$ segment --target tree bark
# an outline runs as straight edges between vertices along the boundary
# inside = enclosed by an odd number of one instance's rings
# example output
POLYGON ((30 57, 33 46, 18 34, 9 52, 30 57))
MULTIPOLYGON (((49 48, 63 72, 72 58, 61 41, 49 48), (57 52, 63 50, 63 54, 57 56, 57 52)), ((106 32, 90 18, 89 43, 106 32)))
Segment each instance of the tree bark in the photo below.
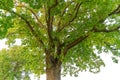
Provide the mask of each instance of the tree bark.
POLYGON ((61 80, 61 61, 60 63, 59 59, 55 58, 52 56, 48 54, 46 56, 46 80, 61 80))
POLYGON ((61 66, 56 66, 54 67, 54 66, 48 69, 46 69, 46 80, 61 80, 61 66))

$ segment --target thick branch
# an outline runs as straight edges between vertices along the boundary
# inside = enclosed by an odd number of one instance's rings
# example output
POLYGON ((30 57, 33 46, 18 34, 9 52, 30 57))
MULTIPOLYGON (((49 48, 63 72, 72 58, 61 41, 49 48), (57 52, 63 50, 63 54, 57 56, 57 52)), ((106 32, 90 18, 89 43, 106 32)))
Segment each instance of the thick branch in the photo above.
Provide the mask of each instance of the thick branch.
POLYGON ((53 22, 54 16, 51 15, 51 7, 50 7, 46 5, 44 5, 45 11, 45 16, 47 27, 47 31, 49 39, 49 46, 52 46, 49 48, 53 47, 53 42, 52 44, 53 40, 52 36, 53 28, 53 22))
MULTIPOLYGON (((86 39, 89 35, 85 35, 87 36, 81 36, 74 41, 70 43, 67 45, 66 46, 63 51, 64 57, 66 55, 68 50, 80 43, 82 41, 86 39)), ((90 31, 97 32, 103 32, 107 33, 119 30, 120 28, 120 26, 119 26, 115 28, 110 30, 104 29, 100 29, 94 28, 90 31)))
POLYGON ((59 1, 58 3, 59 0, 54 0, 54 4, 49 7, 48 5, 47 8, 48 9, 45 9, 47 13, 46 12, 46 16, 49 16, 47 17, 46 18, 47 25, 49 29, 49 31, 51 31, 52 33, 53 27, 52 29, 53 20, 54 16, 51 16, 51 12, 52 8, 54 8, 58 5, 59 1))
POLYGON ((63 51, 63 54, 66 55, 68 50, 80 43, 82 41, 86 39, 89 35, 84 35, 86 36, 81 36, 72 42, 67 45, 66 46, 63 51))
POLYGON ((51 41, 52 39, 52 38, 51 34, 53 30, 52 24, 53 20, 53 17, 51 15, 50 9, 48 9, 48 13, 47 17, 48 16, 47 22, 48 30, 48 34, 51 41))

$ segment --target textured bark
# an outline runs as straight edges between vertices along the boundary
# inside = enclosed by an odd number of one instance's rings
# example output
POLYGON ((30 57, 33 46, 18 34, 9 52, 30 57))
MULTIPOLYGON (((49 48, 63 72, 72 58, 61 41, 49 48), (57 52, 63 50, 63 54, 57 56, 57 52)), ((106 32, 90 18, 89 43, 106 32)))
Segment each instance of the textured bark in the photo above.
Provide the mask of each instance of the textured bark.
POLYGON ((46 54, 46 80, 61 80, 61 61, 60 63, 59 59, 55 58, 52 56, 48 54, 46 54))
POLYGON ((61 66, 59 65, 55 66, 50 67, 52 68, 47 68, 46 71, 46 80, 61 80, 61 66))

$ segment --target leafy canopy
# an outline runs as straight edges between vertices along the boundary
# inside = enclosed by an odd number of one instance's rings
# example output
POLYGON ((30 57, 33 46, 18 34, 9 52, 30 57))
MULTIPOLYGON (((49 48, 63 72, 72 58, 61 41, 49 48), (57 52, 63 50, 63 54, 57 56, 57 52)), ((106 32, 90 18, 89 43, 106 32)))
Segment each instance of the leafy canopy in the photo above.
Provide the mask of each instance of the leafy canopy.
MULTIPOLYGON (((6 38, 7 40, 7 44, 11 47, 7 50, 2 50, 0 53, 0 64, 5 63, 2 65, 0 65, 0 71, 4 72, 0 73, 0 77, 2 77, 6 72, 8 76, 15 74, 16 74, 16 70, 15 72, 14 70, 17 64, 18 66, 17 71, 17 75, 13 75, 17 77, 16 78, 21 75, 23 71, 27 72, 28 73, 42 74, 44 73, 45 65, 45 49, 50 49, 52 55, 55 57, 59 58, 62 62, 62 67, 64 67, 63 74, 68 74, 66 73, 74 74, 76 75, 79 71, 88 70, 95 73, 100 71, 100 66, 105 65, 103 61, 100 57, 100 53, 106 52, 104 53, 112 52, 113 54, 113 61, 117 63, 117 59, 120 55, 120 50, 119 52, 120 44, 120 30, 119 32, 120 24, 120 4, 120 0, 0 0, 0 38, 6 38), (21 39, 22 43, 21 45, 16 47, 14 44, 16 39, 21 39), (58 45, 60 47, 61 53, 57 54, 58 48, 59 50, 58 45), (13 74, 9 74, 9 73, 13 71, 13 74), (8 72, 5 71, 10 71, 8 72)), ((12 76, 11 79, 13 78, 12 76)))

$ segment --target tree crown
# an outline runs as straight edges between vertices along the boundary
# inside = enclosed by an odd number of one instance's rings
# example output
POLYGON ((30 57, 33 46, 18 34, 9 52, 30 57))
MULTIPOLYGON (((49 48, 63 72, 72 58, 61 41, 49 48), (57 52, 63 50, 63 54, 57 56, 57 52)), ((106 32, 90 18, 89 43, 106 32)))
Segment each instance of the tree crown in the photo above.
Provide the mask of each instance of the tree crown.
MULTIPOLYGON (((117 59, 120 55, 119 49, 120 47, 120 43, 119 45, 120 39, 119 31, 120 25, 120 5, 120 1, 118 0, 29 0, 0 0, 0 38, 7 38, 7 43, 10 47, 10 50, 6 50, 9 52, 7 52, 3 50, 0 56, 4 54, 5 53, 9 54, 13 56, 15 60, 10 60, 14 62, 13 63, 18 60, 21 62, 26 62, 26 64, 22 64, 23 65, 22 69, 28 69, 32 72, 38 74, 42 74, 44 70, 45 66, 44 59, 45 61, 45 51, 48 49, 55 58, 59 58, 62 62, 62 66, 64 67, 63 74, 66 74, 68 71, 71 75, 72 74, 78 73, 79 71, 88 70, 95 73, 100 71, 100 66, 105 65, 103 61, 100 57, 100 53, 106 52, 104 53, 112 52, 113 54, 113 61, 117 63, 117 59), (19 48, 14 47, 15 38, 16 39, 21 39, 22 43, 19 47, 19 48), (16 57, 13 55, 16 55, 18 54, 22 57, 16 57), (32 62, 32 65, 30 66, 29 62, 32 62), (16 49, 18 53, 14 52, 16 49)), ((7 59, 6 62, 4 63, 7 63, 7 59)))

